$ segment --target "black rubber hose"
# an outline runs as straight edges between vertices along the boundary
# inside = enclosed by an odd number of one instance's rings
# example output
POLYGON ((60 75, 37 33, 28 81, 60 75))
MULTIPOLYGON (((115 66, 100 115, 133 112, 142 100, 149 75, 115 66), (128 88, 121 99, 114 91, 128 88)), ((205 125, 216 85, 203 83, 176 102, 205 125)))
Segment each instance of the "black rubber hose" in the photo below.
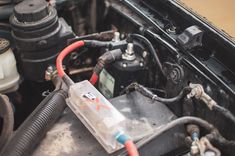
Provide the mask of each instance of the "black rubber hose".
POLYGON ((3 149, 0 155, 3 156, 28 156, 45 135, 47 131, 54 123, 57 120, 64 110, 66 106, 66 102, 65 100, 66 96, 66 92, 62 90, 58 90, 60 91, 55 91, 53 92, 44 99, 39 105, 31 114, 21 126, 20 126, 11 139, 3 149))
POLYGON ((7 142, 10 138, 13 133, 14 123, 14 114, 12 106, 7 96, 3 95, 0 94, 0 115, 3 119, 3 124, 1 132, 0 141, 0 151, 7 142))
POLYGON ((162 74, 163 74, 162 64, 160 60, 158 55, 157 54, 152 44, 148 39, 141 35, 137 34, 131 34, 128 36, 132 39, 135 39, 140 41, 144 43, 144 44, 148 46, 149 50, 155 61, 158 67, 162 74))

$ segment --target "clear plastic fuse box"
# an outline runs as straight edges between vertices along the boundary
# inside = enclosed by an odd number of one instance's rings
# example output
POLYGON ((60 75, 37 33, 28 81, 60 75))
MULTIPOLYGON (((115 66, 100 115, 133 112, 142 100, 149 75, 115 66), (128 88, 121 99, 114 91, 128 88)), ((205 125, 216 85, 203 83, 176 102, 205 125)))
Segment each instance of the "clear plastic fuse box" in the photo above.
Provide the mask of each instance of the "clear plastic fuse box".
POLYGON ((83 123, 90 131, 96 138, 106 150, 109 153, 115 152, 123 146, 116 141, 115 136, 120 131, 124 130, 123 127, 125 127, 126 119, 100 92, 87 80, 75 84, 70 87, 69 92, 69 97, 67 101, 70 108, 83 123))

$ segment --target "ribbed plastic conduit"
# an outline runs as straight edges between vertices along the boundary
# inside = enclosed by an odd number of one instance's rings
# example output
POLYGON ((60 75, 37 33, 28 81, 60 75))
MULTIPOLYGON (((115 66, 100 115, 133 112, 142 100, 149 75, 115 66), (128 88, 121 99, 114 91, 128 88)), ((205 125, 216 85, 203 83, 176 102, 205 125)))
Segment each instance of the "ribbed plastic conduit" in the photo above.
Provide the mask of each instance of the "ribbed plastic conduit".
POLYGON ((48 95, 31 114, 26 120, 18 129, 15 133, 12 138, 3 149, 0 154, 2 156, 26 156, 30 155, 32 151, 38 143, 42 140, 45 135, 47 131, 54 123, 57 120, 64 110, 66 106, 65 97, 66 99, 66 94, 64 91, 60 90, 61 91, 55 91, 48 95))

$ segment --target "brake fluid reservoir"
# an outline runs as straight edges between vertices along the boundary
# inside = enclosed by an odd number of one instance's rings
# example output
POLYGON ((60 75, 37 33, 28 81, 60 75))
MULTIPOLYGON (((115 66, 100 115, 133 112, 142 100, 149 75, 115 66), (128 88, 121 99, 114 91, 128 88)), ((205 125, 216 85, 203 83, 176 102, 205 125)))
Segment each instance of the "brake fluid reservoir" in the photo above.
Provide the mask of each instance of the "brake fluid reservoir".
POLYGON ((10 47, 10 44, 8 40, 1 38, 0 39, 0 91, 1 93, 5 93, 12 92, 17 90, 19 86, 19 79, 20 77, 17 70, 15 57, 10 47))
POLYGON ((75 84, 70 87, 69 92, 69 97, 67 101, 70 108, 96 138, 102 145, 109 154, 121 148, 121 145, 116 141, 115 136, 120 131, 124 130, 123 127, 125 127, 126 119, 100 92, 87 80, 75 84))

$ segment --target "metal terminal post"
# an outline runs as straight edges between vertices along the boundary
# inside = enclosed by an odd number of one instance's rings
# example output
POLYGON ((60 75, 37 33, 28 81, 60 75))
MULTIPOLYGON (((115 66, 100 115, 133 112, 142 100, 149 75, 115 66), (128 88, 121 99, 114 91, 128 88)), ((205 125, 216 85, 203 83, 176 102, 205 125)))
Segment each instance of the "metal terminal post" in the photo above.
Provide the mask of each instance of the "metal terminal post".
POLYGON ((131 61, 136 59, 136 56, 134 50, 134 44, 132 43, 128 43, 127 48, 125 52, 122 56, 123 59, 131 61))
POLYGON ((214 106, 218 104, 207 94, 205 92, 202 85, 200 84, 194 84, 190 83, 189 86, 189 87, 192 88, 191 92, 187 95, 187 99, 188 98, 196 97, 194 98, 198 99, 202 100, 205 104, 207 104, 208 107, 211 111, 213 107, 214 106))
POLYGON ((120 40, 120 33, 118 32, 114 32, 114 36, 112 40, 114 42, 119 42, 120 40))

